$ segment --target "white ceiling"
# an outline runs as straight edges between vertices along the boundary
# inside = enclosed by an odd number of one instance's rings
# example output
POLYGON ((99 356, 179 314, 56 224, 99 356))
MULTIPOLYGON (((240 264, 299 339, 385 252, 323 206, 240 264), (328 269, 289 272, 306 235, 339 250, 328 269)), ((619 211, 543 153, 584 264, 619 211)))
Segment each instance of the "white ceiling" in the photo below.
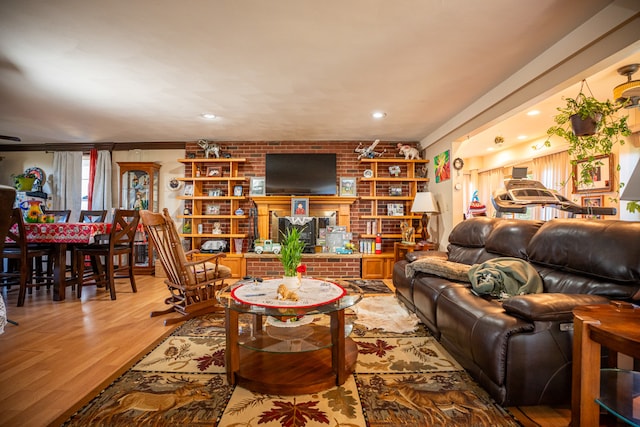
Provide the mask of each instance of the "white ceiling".
MULTIPOLYGON (((618 55, 624 59, 611 58, 603 69, 593 74, 582 74, 585 81, 584 86, 581 80, 537 102, 533 100, 511 111, 504 117, 499 117, 483 126, 458 137, 457 140, 463 142, 459 155, 465 157, 480 156, 494 154, 499 151, 511 149, 518 145, 539 146, 547 139, 546 130, 555 124, 552 117, 558 113, 557 108, 565 105, 563 98, 574 98, 582 89, 586 94, 590 92, 598 99, 613 99, 613 88, 618 85, 627 82, 627 76, 621 75, 618 71, 622 66, 633 64, 640 64, 640 42, 632 47, 630 54, 618 55), (497 146, 494 141, 497 136, 502 136, 505 142, 497 146), (531 116, 527 113, 535 109, 539 114, 531 116)), ((617 114, 629 116, 628 122, 634 132, 640 131, 640 109, 636 108, 623 109, 617 114)), ((635 80, 640 80, 640 70, 631 77, 635 80)))
MULTIPOLYGON (((640 10, 640 2, 627 0, 537 0, 531 3, 514 0, 269 0, 190 0, 186 2, 167 0, 115 0, 96 2, 81 0, 1 0, 0 5, 0 134, 20 137, 24 143, 192 141, 204 138, 223 141, 264 140, 375 140, 437 141, 441 134, 453 139, 466 133, 460 114, 586 22, 598 28, 604 18, 615 20, 620 8, 640 10), (383 120, 372 120, 371 113, 380 109, 388 114, 383 120), (219 116, 209 122, 199 116, 206 111, 219 116)), ((495 115, 505 129, 500 129, 505 138, 510 137, 504 119, 495 115)), ((618 84, 625 78, 613 73, 618 84)), ((550 88, 535 89, 542 94, 550 88)))

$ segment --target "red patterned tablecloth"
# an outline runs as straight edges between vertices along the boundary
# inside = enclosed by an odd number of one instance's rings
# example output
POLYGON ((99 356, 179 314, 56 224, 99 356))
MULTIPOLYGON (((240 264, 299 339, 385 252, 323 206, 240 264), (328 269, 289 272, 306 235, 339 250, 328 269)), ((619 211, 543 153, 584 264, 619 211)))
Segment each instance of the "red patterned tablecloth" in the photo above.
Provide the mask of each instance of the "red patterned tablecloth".
POLYGON ((93 243, 94 237, 99 234, 103 234, 107 233, 107 223, 25 223, 25 228, 27 241, 31 243, 93 243))

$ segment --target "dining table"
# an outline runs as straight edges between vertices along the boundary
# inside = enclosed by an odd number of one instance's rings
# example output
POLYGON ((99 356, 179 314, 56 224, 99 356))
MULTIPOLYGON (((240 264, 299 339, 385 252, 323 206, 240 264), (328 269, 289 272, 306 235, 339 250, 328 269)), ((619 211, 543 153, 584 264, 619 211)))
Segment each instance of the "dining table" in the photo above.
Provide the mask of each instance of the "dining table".
POLYGON ((65 299, 66 287, 77 283, 77 279, 74 267, 69 278, 66 274, 66 253, 70 245, 94 243, 97 236, 107 234, 110 223, 87 223, 62 222, 58 223, 24 223, 25 229, 27 243, 51 244, 56 250, 53 262, 53 301, 61 301, 65 299))

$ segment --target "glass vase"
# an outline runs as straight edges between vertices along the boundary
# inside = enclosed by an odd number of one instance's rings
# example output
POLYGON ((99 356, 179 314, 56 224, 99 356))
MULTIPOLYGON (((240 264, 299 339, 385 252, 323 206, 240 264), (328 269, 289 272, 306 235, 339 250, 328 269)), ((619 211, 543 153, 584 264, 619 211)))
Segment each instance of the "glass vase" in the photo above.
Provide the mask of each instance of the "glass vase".
POLYGON ((296 290, 301 286, 301 282, 300 278, 296 275, 297 276, 283 276, 283 283, 286 287, 287 289, 291 291, 296 290))

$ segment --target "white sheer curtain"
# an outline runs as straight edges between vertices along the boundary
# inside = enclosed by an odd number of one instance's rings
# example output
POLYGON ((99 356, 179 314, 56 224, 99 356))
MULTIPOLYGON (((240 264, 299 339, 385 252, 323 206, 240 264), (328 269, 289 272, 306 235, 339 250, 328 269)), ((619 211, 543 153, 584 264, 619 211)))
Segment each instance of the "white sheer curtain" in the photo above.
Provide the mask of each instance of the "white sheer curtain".
POLYGON ((486 215, 492 217, 496 216, 495 213, 495 209, 491 201, 492 194, 496 190, 504 187, 504 175, 502 167, 495 169, 478 173, 478 196, 480 201, 485 205, 487 210, 486 215))
POLYGON ((92 210, 105 210, 109 211, 112 207, 112 188, 111 184, 112 170, 112 166, 110 152, 106 150, 100 150, 97 154, 97 159, 95 167, 95 174, 93 184, 93 189, 92 210))
POLYGON ((82 175, 82 152, 78 151, 76 152, 54 152, 53 161, 53 172, 52 193, 53 201, 52 205, 54 210, 72 210, 72 218, 78 219, 81 208, 81 197, 82 191, 81 187, 82 175))
MULTIPOLYGON (((568 153, 565 151, 533 159, 529 174, 534 180, 538 180, 546 187, 553 190, 570 199, 572 189, 571 184, 571 166, 568 153)), ((498 168, 478 173, 478 190, 480 201, 487 206, 487 216, 496 216, 495 208, 491 202, 491 195, 495 190, 504 186, 504 168, 498 168)), ((549 220, 555 218, 569 218, 569 213, 550 207, 533 206, 527 208, 527 213, 515 215, 516 218, 549 220)))
MULTIPOLYGON (((571 182, 571 167, 568 152, 564 151, 558 153, 533 159, 532 171, 534 179, 538 180, 546 187, 550 189, 555 190, 566 198, 571 199, 571 193, 572 189, 571 182)), ((568 218, 570 213, 553 208, 540 208, 534 209, 533 216, 534 219, 549 220, 555 218, 568 218)))

